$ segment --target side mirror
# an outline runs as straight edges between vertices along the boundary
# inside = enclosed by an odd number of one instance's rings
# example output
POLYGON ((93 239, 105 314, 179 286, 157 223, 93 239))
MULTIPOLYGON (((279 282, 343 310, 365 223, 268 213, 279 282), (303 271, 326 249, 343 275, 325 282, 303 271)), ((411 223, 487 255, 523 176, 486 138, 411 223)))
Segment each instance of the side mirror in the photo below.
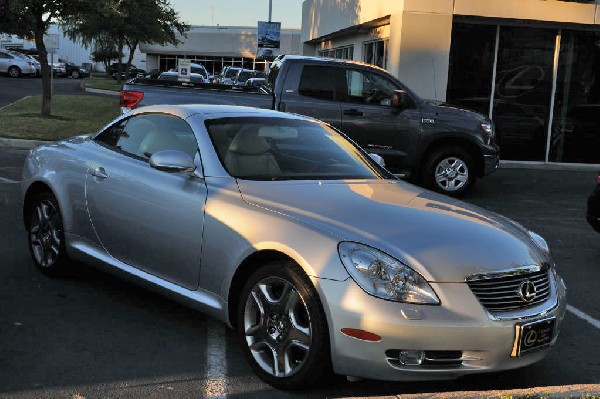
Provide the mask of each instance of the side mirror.
POLYGON ((380 155, 373 153, 369 153, 369 156, 376 162, 381 166, 385 168, 385 163, 384 159, 380 155))
POLYGON ((169 150, 163 150, 152 155, 149 160, 150 166, 158 170, 173 173, 190 173, 195 171, 196 167, 192 158, 187 154, 181 151, 169 150))
POLYGON ((392 101, 392 107, 400 109, 411 108, 415 105, 411 97, 403 90, 395 90, 392 101))

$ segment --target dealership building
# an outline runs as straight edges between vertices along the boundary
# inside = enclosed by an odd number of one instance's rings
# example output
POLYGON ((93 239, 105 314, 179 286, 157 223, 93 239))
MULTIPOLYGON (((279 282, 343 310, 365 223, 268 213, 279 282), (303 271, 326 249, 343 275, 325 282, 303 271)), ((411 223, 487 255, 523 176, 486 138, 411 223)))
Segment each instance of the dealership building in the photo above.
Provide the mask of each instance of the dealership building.
MULTIPOLYGON (((185 58, 201 64, 205 67, 210 74, 217 74, 226 66, 244 67, 250 69, 265 70, 266 62, 256 60, 256 53, 258 49, 258 27, 212 26, 192 26, 185 36, 178 36, 180 42, 177 46, 171 45, 164 46, 144 43, 140 45, 140 51, 146 54, 146 70, 156 69, 164 71, 177 67, 177 60, 185 58)), ((302 50, 300 29, 285 29, 281 30, 280 40, 281 54, 301 54, 302 50)))
POLYGON ((600 5, 593 1, 527 0, 352 0, 337 1, 305 0, 303 4, 302 38, 304 54, 362 61, 385 68, 423 98, 445 102, 476 110, 493 118, 503 159, 530 162, 600 164, 600 5))

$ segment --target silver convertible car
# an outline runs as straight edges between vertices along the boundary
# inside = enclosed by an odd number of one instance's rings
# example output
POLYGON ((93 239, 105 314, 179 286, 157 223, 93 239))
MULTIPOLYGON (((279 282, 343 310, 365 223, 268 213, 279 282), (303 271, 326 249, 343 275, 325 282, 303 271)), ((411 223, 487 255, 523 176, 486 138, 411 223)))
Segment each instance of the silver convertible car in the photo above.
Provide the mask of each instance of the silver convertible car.
POLYGON ((261 378, 278 388, 300 388, 316 383, 331 371, 345 376, 389 380, 437 380, 526 366, 542 359, 556 340, 565 309, 565 287, 544 239, 507 218, 397 180, 351 141, 324 123, 299 116, 249 108, 226 106, 190 105, 142 107, 115 120, 96 134, 78 137, 31 150, 23 171, 24 220, 34 265, 43 273, 56 276, 79 260, 144 284, 199 309, 234 328, 250 365, 261 378))

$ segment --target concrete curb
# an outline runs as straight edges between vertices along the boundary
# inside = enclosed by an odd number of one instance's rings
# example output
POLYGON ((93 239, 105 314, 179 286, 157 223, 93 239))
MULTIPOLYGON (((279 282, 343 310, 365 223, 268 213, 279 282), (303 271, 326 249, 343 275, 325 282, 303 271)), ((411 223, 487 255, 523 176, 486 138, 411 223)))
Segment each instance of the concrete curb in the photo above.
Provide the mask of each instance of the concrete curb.
POLYGON ((32 140, 17 139, 7 138, 0 138, 0 148, 19 149, 31 149, 39 146, 48 144, 53 142, 52 141, 32 140))
POLYGON ((600 164, 592 164, 570 163, 547 163, 541 162, 519 161, 504 161, 500 160, 500 168, 505 169, 524 169, 547 170, 560 170, 583 171, 596 171, 600 170, 600 164))
POLYGON ((120 92, 116 91, 100 89, 89 88, 83 85, 84 90, 87 92, 98 94, 110 95, 113 96, 119 96, 120 94, 120 92))
MULTIPOLYGON (((500 390, 474 391, 434 392, 414 394, 402 394, 385 396, 367 397, 370 399, 480 399, 484 398, 491 399, 558 399, 570 398, 577 399, 595 399, 600 398, 600 384, 577 384, 575 385, 554 386, 542 387, 536 387, 524 389, 500 390)), ((366 399, 366 397, 345 397, 342 399, 366 399)))

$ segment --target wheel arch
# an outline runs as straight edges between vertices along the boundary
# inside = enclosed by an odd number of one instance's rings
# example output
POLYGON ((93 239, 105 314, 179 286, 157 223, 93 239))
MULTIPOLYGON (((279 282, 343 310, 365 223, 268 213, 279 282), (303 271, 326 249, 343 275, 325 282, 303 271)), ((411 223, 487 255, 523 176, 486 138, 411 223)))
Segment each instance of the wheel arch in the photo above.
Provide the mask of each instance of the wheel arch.
POLYGON ((429 143, 423 152, 423 154, 415 172, 414 176, 418 176, 419 181, 421 181, 425 163, 426 163, 431 154, 438 149, 450 146, 457 146, 462 148, 470 154, 475 162, 476 170, 476 176, 482 177, 485 169, 483 152, 479 146, 471 139, 462 137, 440 137, 429 143))
MULTIPOLYGON (((26 229, 28 229, 31 221, 30 219, 29 210, 33 202, 38 195, 44 192, 48 192, 52 194, 58 200, 54 191, 46 182, 40 181, 34 181, 28 188, 24 196, 22 212, 23 212, 23 222, 26 229)), ((60 202, 59 205, 60 208, 60 202)))
POLYGON ((298 264, 293 258, 280 251, 272 249, 262 249, 254 252, 244 259, 237 268, 231 280, 227 295, 227 300, 228 322, 234 329, 238 328, 236 319, 237 309, 242 288, 252 273, 261 266, 274 261, 291 261, 298 264))

